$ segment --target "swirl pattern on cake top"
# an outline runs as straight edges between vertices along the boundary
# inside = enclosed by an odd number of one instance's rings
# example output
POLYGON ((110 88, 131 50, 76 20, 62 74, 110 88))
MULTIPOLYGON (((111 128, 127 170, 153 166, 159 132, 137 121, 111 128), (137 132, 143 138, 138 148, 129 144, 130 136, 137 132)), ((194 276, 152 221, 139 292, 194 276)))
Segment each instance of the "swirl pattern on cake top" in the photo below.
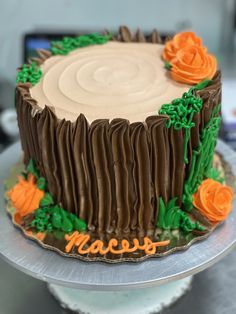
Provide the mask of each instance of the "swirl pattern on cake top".
POLYGON ((72 52, 67 56, 54 56, 45 61, 41 66, 44 75, 41 81, 30 90, 32 97, 38 101, 38 105, 43 108, 45 104, 55 107, 55 112, 58 118, 75 121, 81 112, 85 115, 89 122, 99 118, 104 118, 113 119, 118 117, 126 119, 131 122, 144 121, 148 116, 157 114, 162 104, 171 102, 174 98, 181 97, 183 93, 189 89, 189 86, 177 83, 169 78, 164 68, 161 56, 163 45, 146 43, 130 43, 110 42, 105 45, 100 45, 78 49, 72 52))

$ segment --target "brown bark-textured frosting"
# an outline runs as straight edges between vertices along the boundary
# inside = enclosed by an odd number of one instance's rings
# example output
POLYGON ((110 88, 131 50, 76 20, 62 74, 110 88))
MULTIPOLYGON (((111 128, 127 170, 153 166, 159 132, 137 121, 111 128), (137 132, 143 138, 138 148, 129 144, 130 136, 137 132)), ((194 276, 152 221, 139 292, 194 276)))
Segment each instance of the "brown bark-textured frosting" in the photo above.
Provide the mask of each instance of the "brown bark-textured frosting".
POLYGON ((142 31, 139 28, 134 35, 132 33, 127 26, 121 26, 119 29, 117 36, 115 36, 114 35, 113 40, 116 40, 124 42, 146 42, 157 43, 162 44, 163 42, 159 33, 154 29, 150 34, 146 35, 144 35, 142 31))
POLYGON ((203 101, 203 104, 202 109, 200 113, 194 115, 193 122, 195 123, 195 127, 191 129, 191 135, 188 148, 189 162, 188 167, 188 169, 191 164, 192 151, 198 147, 199 143, 199 137, 203 128, 209 120, 211 116, 213 109, 220 104, 221 104, 221 74, 219 70, 218 70, 213 78, 212 83, 208 86, 205 88, 201 90, 195 91, 195 94, 200 97, 203 101))
MULTIPOLYGON (((168 117, 161 115, 148 117, 144 123, 140 122, 131 123, 124 119, 115 119, 111 121, 104 119, 96 120, 89 124, 85 116, 81 114, 74 123, 58 119, 51 108, 46 106, 43 110, 37 106, 37 102, 30 97, 29 84, 19 84, 16 89, 16 105, 21 139, 24 152, 24 160, 27 164, 30 158, 34 159, 42 174, 48 180, 48 189, 55 199, 67 210, 74 213, 87 222, 89 231, 94 232, 122 235, 134 232, 143 235, 154 231, 158 210, 159 199, 161 195, 166 202, 173 197, 177 197, 180 204, 183 191, 183 186, 191 161, 192 150, 198 147, 200 132, 208 120, 214 107, 220 103, 221 91, 220 73, 217 72, 211 85, 196 93, 204 100, 202 111, 194 116, 195 127, 192 128, 188 148, 189 164, 185 165, 183 148, 184 134, 182 130, 177 130, 165 126, 168 117)), ((133 36, 127 28, 121 28, 117 39, 124 41, 141 41, 148 40, 155 43, 161 41, 157 31, 146 37, 139 31, 133 36)), ((44 59, 50 56, 47 52, 41 51, 40 57, 44 59)))

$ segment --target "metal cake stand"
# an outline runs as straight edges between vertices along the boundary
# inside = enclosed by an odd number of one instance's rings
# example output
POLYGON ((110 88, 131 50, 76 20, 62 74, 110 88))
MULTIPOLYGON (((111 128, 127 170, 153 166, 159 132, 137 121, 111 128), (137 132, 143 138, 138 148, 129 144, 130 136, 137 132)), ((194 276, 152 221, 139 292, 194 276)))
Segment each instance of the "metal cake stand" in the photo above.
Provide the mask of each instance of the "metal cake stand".
MULTIPOLYGON (((34 277, 47 282, 50 290, 63 306, 73 309, 75 313, 79 312, 94 313, 133 313, 156 313, 163 307, 171 303, 184 293, 189 287, 191 282, 191 276, 211 266, 229 253, 236 245, 236 210, 232 212, 226 222, 215 230, 207 240, 193 244, 188 250, 160 258, 151 258, 143 262, 136 263, 107 264, 99 262, 84 262, 76 259, 63 257, 55 252, 43 249, 37 243, 25 238, 21 231, 15 228, 5 211, 4 190, 3 180, 9 175, 11 167, 21 159, 21 147, 19 142, 7 149, 0 157, 0 180, 1 184, 0 211, 0 256, 6 261, 17 269, 34 277), (90 290, 89 293, 83 290, 90 290)), ((218 141, 217 150, 231 166, 234 174, 236 174, 236 153, 221 141, 218 141)), ((236 209, 236 202, 234 202, 234 209, 236 209)))

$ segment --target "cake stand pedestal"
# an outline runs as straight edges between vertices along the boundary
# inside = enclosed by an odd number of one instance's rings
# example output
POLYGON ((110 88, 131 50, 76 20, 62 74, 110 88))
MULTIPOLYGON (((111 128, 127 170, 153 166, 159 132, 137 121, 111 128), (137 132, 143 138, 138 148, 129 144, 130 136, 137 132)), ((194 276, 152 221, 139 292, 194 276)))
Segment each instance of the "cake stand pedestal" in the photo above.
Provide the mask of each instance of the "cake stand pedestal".
MULTIPOLYGON (((229 253, 236 245, 236 202, 234 202, 234 209, 226 222, 215 230, 206 241, 194 243, 188 250, 161 258, 151 258, 143 262, 133 263, 108 264, 96 262, 88 263, 71 258, 63 257, 56 253, 42 248, 34 242, 24 237, 21 231, 15 228, 5 211, 4 192, 3 183, 0 187, 0 256, 10 264, 19 270, 48 283, 50 290, 64 307, 70 309, 70 313, 82 312, 94 314, 133 313, 139 314, 144 313, 157 313, 163 306, 167 306, 188 290, 191 280, 191 276, 211 266, 229 253)), ((8 177, 10 168, 20 160, 21 154, 20 144, 16 143, 0 155, 0 179, 1 183, 8 177)), ((217 150, 232 167, 232 171, 236 174, 236 154, 223 142, 219 141, 217 150)))
POLYGON ((51 293, 60 304, 63 309, 69 310, 73 313, 100 314, 152 314, 160 313, 164 308, 168 307, 174 303, 190 289, 193 276, 188 276, 186 278, 161 285, 133 290, 125 290, 105 292, 103 291, 89 291, 89 293, 85 290, 69 288, 53 284, 48 284, 48 288, 51 293))

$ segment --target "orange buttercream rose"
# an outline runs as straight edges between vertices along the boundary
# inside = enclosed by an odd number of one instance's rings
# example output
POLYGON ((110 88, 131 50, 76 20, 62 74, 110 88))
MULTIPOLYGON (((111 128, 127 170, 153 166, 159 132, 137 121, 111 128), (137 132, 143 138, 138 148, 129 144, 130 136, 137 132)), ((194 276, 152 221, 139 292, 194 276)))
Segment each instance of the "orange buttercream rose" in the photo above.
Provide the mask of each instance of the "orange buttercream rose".
POLYGON ((173 79, 179 82, 183 83, 192 84, 196 84, 206 79, 212 79, 217 69, 217 65, 216 58, 212 55, 207 53, 204 47, 196 46, 189 46, 178 51, 175 57, 171 61, 172 68, 171 69, 171 75, 173 79))
POLYGON ((205 179, 199 187, 197 191, 193 196, 193 203, 196 208, 207 218, 213 223, 217 223, 226 219, 232 208, 233 192, 231 188, 211 179, 205 179))
POLYGON ((169 62, 176 56, 176 54, 179 50, 188 46, 202 46, 202 42, 201 38, 197 37, 194 32, 182 32, 175 35, 172 40, 166 42, 165 47, 163 53, 163 59, 169 62))
POLYGON ((166 43, 162 56, 164 60, 170 63, 171 67, 171 75, 173 79, 179 82, 194 85, 204 80, 208 79, 212 79, 217 69, 217 62, 215 57, 207 52, 207 48, 202 45, 202 40, 198 37, 192 32, 185 32, 177 34, 174 38, 166 43))
POLYGON ((12 204, 15 208, 17 213, 22 217, 27 216, 25 215, 29 214, 38 208, 40 204, 40 200, 44 197, 44 191, 41 190, 37 188, 35 177, 31 174, 29 174, 27 180, 26 180, 22 177, 19 178, 19 182, 8 192, 8 195, 12 203, 12 204))

